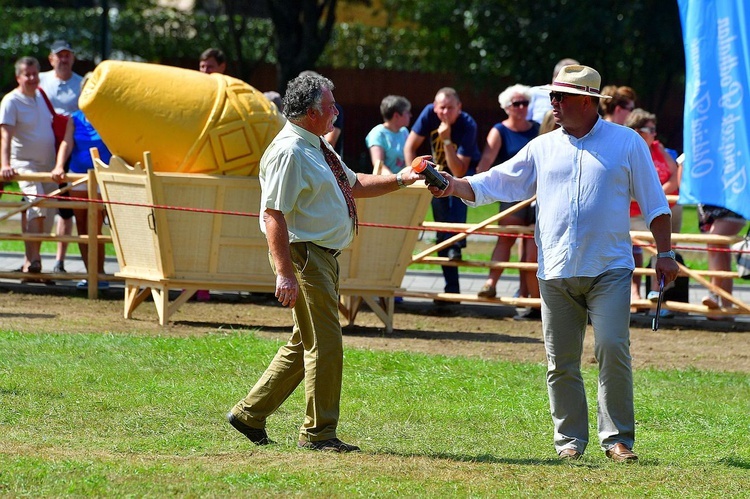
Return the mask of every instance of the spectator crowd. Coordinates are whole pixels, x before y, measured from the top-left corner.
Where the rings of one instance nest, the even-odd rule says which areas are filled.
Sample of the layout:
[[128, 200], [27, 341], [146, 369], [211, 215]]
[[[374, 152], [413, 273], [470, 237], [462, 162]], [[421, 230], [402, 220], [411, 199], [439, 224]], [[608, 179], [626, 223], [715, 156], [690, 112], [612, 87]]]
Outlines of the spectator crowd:
[[[531, 86], [520, 81], [500, 91], [498, 99], [503, 119], [491, 126], [486, 136], [480, 137], [480, 125], [463, 107], [459, 92], [449, 87], [436, 89], [434, 100], [413, 112], [412, 103], [402, 95], [384, 95], [380, 107], [381, 119], [364, 138], [372, 174], [392, 174], [405, 171], [420, 154], [428, 154], [439, 169], [459, 178], [486, 172], [514, 156], [538, 136], [556, 128], [547, 85]], [[40, 72], [40, 63], [32, 57], [22, 57], [16, 62], [15, 71], [18, 87], [4, 96], [0, 110], [0, 170], [4, 182], [11, 182], [15, 174], [49, 172], [54, 183], [20, 181], [19, 185], [27, 201], [33, 203], [37, 194], [48, 194], [56, 188], [66, 188], [66, 172], [83, 173], [93, 166], [87, 156], [87, 148], [97, 144], [108, 158], [107, 148], [77, 106], [84, 78], [73, 71], [76, 50], [62, 39], [51, 44], [48, 58], [52, 70]], [[612, 83], [602, 87], [597, 111], [602, 120], [633, 129], [646, 142], [665, 195], [676, 195], [679, 191], [683, 155], [657, 139], [657, 115], [637, 106], [638, 97], [634, 88]], [[531, 236], [536, 222], [536, 206], [522, 198], [499, 202], [500, 225], [526, 227], [525, 234], [505, 234], [498, 237], [490, 260], [497, 262], [509, 262], [517, 245], [519, 262], [535, 262], [537, 258], [536, 240]], [[23, 233], [49, 233], [56, 220], [56, 235], [71, 235], [75, 220], [79, 234], [85, 234], [85, 210], [47, 210], [32, 204], [23, 214], [21, 224]], [[699, 205], [700, 232], [733, 236], [742, 230], [746, 222], [742, 216], [721, 206]], [[466, 244], [466, 239], [439, 250], [438, 255], [454, 263], [442, 266], [445, 293], [461, 293], [458, 270]], [[431, 203], [435, 222], [466, 223], [468, 206], [456, 197], [435, 197]], [[196, 70], [206, 73], [225, 73], [229, 63], [220, 48], [209, 48], [200, 54]], [[323, 136], [343, 159], [344, 110], [337, 101], [333, 130]], [[659, 287], [656, 280], [648, 280], [644, 291], [640, 275], [632, 275], [631, 300], [657, 300]], [[38, 241], [26, 241], [24, 262], [18, 270], [31, 275], [42, 272]], [[534, 271], [521, 271], [515, 297], [539, 298], [539, 285]], [[496, 298], [496, 286], [504, 268], [492, 268], [478, 296], [485, 299]], [[708, 260], [710, 270], [731, 270], [731, 255], [725, 251], [709, 251]], [[647, 230], [645, 219], [636, 202], [631, 202], [631, 230]], [[732, 303], [711, 291], [701, 302], [710, 309], [731, 307]], [[682, 225], [682, 206], [670, 202], [672, 230], [679, 233]], [[59, 242], [53, 272], [64, 273], [67, 243]], [[67, 118], [67, 126], [57, 138], [48, 124], [56, 114]], [[732, 279], [713, 277], [711, 283], [728, 293], [732, 292]], [[540, 320], [539, 308], [529, 308], [517, 316], [518, 320]], [[642, 247], [633, 244], [632, 251], [636, 267], [645, 265]], [[574, 59], [559, 60], [551, 75], [553, 82], [563, 67], [579, 63]], [[265, 95], [282, 112], [282, 94], [269, 90]], [[74, 197], [86, 197], [86, 191], [75, 187], [63, 191]], [[449, 239], [455, 233], [438, 231], [436, 243]], [[199, 300], [209, 300], [208, 290], [197, 293]], [[710, 245], [709, 249], [726, 250], [724, 245]], [[434, 300], [437, 306], [447, 305], [443, 300]], [[78, 286], [85, 289], [87, 282], [81, 281]], [[301, 74], [318, 75], [310, 70]], [[663, 316], [672, 313], [662, 309]]]

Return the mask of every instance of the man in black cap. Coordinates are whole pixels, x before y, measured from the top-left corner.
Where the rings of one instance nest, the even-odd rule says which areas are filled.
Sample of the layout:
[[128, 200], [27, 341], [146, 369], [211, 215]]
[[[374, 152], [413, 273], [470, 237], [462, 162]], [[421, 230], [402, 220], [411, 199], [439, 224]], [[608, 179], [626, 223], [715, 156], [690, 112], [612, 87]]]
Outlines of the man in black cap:
[[70, 115], [79, 109], [78, 105], [82, 76], [73, 72], [73, 65], [75, 61], [75, 52], [67, 41], [57, 40], [51, 46], [48, 58], [52, 69], [48, 71], [40, 73], [40, 85], [48, 96], [58, 114]]
[[[78, 104], [81, 88], [82, 76], [73, 72], [73, 65], [75, 61], [75, 52], [67, 41], [57, 40], [51, 45], [49, 59], [52, 69], [39, 74], [40, 81], [39, 86], [47, 95], [56, 113], [69, 116], [79, 109]], [[56, 232], [58, 236], [71, 234], [73, 225], [73, 214], [72, 210], [60, 208]], [[57, 246], [56, 261], [53, 272], [60, 273], [65, 273], [64, 262], [68, 243], [59, 242]]]

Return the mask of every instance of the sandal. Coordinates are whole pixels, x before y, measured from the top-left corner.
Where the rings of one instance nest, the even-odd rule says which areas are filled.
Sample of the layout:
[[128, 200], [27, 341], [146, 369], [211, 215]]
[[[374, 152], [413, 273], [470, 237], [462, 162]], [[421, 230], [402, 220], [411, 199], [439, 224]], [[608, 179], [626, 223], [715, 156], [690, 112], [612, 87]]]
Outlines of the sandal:
[[496, 296], [496, 291], [495, 287], [488, 284], [485, 284], [478, 293], [478, 297], [487, 298], [495, 298]]

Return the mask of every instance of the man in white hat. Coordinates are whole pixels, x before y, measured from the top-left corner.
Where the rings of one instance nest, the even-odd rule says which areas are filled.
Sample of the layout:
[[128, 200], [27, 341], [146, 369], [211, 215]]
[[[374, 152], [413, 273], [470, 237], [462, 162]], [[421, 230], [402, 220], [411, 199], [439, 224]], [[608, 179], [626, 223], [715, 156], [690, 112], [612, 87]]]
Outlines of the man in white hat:
[[595, 337], [595, 355], [600, 367], [598, 401], [598, 434], [600, 445], [608, 457], [616, 461], [635, 461], [638, 457], [633, 452], [635, 426], [629, 328], [630, 282], [634, 267], [629, 230], [629, 205], [632, 197], [637, 201], [654, 236], [658, 252], [656, 274], [667, 284], [676, 278], [678, 269], [671, 246], [670, 210], [645, 143], [634, 131], [602, 120], [597, 113], [602, 78], [594, 69], [580, 65], [568, 65], [561, 69], [552, 84], [547, 86], [555, 120], [561, 128], [533, 139], [516, 156], [484, 173], [464, 178], [456, 178], [444, 173], [450, 185], [443, 192], [430, 187], [434, 196], [458, 196], [471, 206], [528, 198], [537, 194], [537, 220], [535, 237], [538, 248], [538, 274], [542, 303], [542, 324], [548, 363], [547, 380], [554, 430], [554, 444], [560, 459], [573, 460], [581, 457], [589, 441], [587, 404], [580, 366], [587, 321], [591, 321]]

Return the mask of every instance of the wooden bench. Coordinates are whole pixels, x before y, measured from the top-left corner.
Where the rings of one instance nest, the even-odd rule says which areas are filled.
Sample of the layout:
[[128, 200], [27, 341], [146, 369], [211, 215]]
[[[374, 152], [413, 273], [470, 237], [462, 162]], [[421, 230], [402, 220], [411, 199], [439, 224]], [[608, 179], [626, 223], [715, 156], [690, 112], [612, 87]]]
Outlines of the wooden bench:
[[[274, 292], [275, 278], [270, 267], [266, 240], [259, 227], [260, 185], [258, 177], [153, 172], [150, 154], [145, 152], [143, 164], [129, 165], [115, 155], [108, 165], [97, 159], [94, 164], [103, 199], [107, 202], [112, 234], [120, 269], [116, 275], [125, 279], [124, 317], [131, 318], [135, 309], [148, 297], [152, 297], [162, 326], [198, 289]], [[338, 258], [340, 266], [340, 311], [348, 323], [353, 323], [362, 302], [366, 302], [390, 332], [393, 328], [394, 294], [399, 290], [413, 251], [432, 196], [425, 187], [414, 185], [385, 196], [357, 200], [360, 228], [353, 242]], [[409, 226], [415, 230], [384, 228], [376, 225]], [[170, 303], [169, 291], [179, 290], [179, 296]]]

